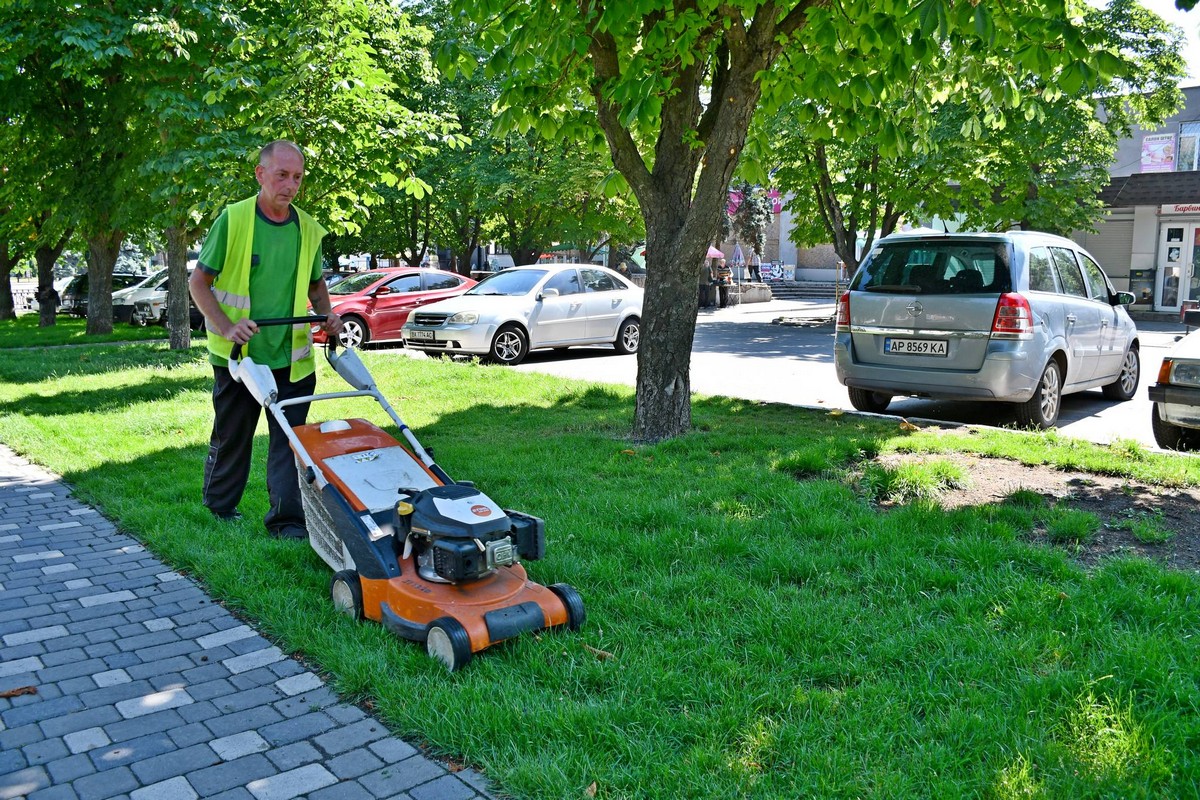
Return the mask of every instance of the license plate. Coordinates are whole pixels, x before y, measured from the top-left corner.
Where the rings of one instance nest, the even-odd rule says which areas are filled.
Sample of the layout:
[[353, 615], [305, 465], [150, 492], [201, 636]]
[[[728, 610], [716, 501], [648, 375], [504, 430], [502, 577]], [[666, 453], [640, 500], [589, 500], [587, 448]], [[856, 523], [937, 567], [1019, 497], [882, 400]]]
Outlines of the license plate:
[[425, 330], [409, 330], [407, 337], [413, 340], [434, 341], [434, 332]]
[[888, 354], [923, 355], [944, 357], [948, 355], [948, 346], [946, 340], [927, 339], [890, 338], [885, 339], [884, 349]]

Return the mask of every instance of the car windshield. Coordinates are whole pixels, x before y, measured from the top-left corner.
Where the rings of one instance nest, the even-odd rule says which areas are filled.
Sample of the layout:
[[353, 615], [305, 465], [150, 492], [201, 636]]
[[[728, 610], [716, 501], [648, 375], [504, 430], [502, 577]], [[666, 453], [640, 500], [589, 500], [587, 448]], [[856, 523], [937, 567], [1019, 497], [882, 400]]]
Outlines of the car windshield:
[[851, 287], [857, 291], [926, 294], [1004, 293], [1011, 290], [1007, 248], [1004, 243], [973, 240], [913, 240], [881, 243], [864, 262]]
[[329, 287], [329, 294], [334, 295], [349, 295], [363, 290], [379, 280], [384, 276], [379, 273], [372, 273], [368, 272], [350, 275]]
[[515, 269], [492, 274], [464, 294], [469, 295], [498, 295], [515, 296], [527, 294], [538, 284], [548, 271], [540, 269]]

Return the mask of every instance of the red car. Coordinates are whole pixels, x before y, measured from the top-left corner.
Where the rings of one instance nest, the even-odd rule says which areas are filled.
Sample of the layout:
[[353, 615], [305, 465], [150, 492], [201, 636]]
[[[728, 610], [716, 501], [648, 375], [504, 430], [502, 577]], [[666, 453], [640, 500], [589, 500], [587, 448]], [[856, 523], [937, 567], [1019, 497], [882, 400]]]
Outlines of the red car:
[[[476, 284], [475, 280], [455, 273], [433, 269], [405, 268], [386, 268], [351, 274], [328, 289], [333, 308], [342, 318], [344, 327], [339, 339], [344, 346], [360, 347], [371, 341], [401, 340], [401, 329], [413, 308], [459, 295]], [[325, 343], [326, 335], [318, 329], [314, 334], [314, 342]]]

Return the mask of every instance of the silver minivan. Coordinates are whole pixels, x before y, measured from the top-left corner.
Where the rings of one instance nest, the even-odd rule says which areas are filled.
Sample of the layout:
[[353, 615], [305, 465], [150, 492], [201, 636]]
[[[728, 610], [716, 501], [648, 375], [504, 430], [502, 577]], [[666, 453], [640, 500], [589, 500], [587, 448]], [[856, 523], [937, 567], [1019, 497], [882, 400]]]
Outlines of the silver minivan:
[[1133, 398], [1140, 378], [1139, 335], [1125, 308], [1136, 299], [1129, 292], [1115, 292], [1098, 262], [1074, 241], [1045, 233], [1014, 231], [999, 233], [949, 234], [893, 234], [877, 242], [838, 301], [835, 346], [836, 373], [855, 409], [882, 413], [895, 395], [1014, 403], [1018, 423], [1043, 429], [1055, 426], [1063, 394], [1101, 387], [1106, 397], [1125, 401]]

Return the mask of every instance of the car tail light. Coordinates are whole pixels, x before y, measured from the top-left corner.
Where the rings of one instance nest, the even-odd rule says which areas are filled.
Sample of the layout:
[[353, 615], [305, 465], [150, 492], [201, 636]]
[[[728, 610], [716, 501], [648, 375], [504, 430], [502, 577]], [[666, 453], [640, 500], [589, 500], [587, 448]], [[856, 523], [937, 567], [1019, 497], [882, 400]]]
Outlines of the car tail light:
[[1020, 336], [1030, 334], [1033, 328], [1033, 318], [1031, 308], [1026, 298], [1019, 294], [1007, 293], [1001, 295], [998, 301], [992, 325], [991, 335], [1014, 336]]
[[850, 323], [850, 313], [849, 306], [850, 296], [848, 290], [839, 297], [836, 308], [836, 320], [835, 322], [836, 328], [848, 330]]

